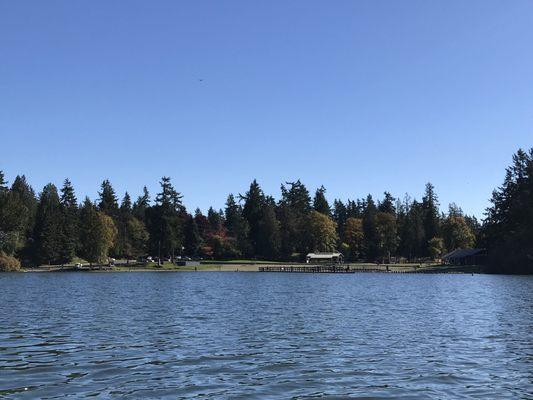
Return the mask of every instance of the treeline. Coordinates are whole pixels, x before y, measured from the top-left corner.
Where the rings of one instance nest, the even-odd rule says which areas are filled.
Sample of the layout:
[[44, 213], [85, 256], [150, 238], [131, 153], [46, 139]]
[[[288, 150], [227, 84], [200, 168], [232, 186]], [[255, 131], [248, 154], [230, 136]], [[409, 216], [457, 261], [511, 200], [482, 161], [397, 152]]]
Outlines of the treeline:
[[495, 272], [522, 273], [533, 274], [533, 147], [527, 152], [520, 149], [513, 157], [513, 164], [507, 168], [503, 185], [495, 190], [492, 195], [491, 204], [487, 211], [482, 233], [481, 242], [488, 250], [490, 271]]
[[108, 179], [102, 182], [97, 201], [86, 198], [79, 204], [72, 183], [67, 179], [59, 190], [54, 184], [47, 184], [37, 196], [22, 174], [9, 186], [0, 170], [0, 251], [5, 263], [20, 260], [25, 265], [60, 264], [71, 262], [77, 257], [92, 262], [104, 262], [108, 257], [132, 259], [148, 255], [166, 257], [185, 256], [221, 259], [251, 258], [258, 259], [302, 261], [308, 252], [342, 251], [348, 261], [374, 261], [436, 259], [449, 250], [474, 246], [482, 228], [474, 216], [465, 215], [456, 204], [451, 204], [446, 212], [441, 212], [433, 184], [426, 184], [424, 197], [419, 201], [406, 196], [400, 200], [385, 192], [382, 199], [376, 200], [370, 195], [361, 199], [328, 202], [325, 188], [321, 187], [312, 195], [300, 180], [281, 185], [281, 196], [278, 201], [263, 192], [259, 184], [254, 180], [245, 194], [228, 195], [224, 210], [209, 209], [206, 216], [198, 209], [190, 214], [182, 203], [182, 195], [174, 188], [169, 177], [162, 177], [160, 190], [153, 200], [145, 186], [142, 195], [133, 201], [127, 192], [120, 201]]

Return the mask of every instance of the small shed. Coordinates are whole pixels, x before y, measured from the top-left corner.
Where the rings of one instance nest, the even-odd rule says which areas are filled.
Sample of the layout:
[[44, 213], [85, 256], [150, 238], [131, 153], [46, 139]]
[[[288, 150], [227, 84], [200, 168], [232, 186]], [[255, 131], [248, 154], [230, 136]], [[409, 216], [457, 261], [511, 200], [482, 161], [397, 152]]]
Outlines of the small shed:
[[484, 265], [486, 258], [486, 249], [475, 248], [477, 249], [469, 248], [471, 249], [457, 249], [443, 256], [442, 258], [445, 264], [454, 265]]
[[315, 253], [311, 253], [307, 254], [306, 259], [306, 263], [318, 263], [322, 262], [327, 263], [343, 263], [344, 259], [342, 253], [336, 252], [319, 252]]

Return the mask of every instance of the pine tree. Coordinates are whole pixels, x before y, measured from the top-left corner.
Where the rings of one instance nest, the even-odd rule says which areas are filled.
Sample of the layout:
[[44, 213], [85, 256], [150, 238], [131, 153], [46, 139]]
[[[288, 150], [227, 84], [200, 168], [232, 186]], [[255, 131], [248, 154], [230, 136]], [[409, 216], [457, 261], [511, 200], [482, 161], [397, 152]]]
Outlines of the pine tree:
[[143, 223], [133, 216], [132, 209], [131, 198], [128, 192], [126, 192], [121, 203], [118, 215], [115, 221], [117, 229], [117, 237], [113, 248], [111, 252], [114, 256], [128, 259], [136, 258], [145, 254], [145, 247], [148, 236], [146, 229]]
[[194, 217], [189, 215], [186, 222], [184, 230], [184, 245], [186, 254], [193, 257], [198, 256], [201, 247], [202, 241], [196, 222]]
[[345, 229], [346, 223], [348, 218], [347, 213], [346, 207], [341, 200], [335, 199], [333, 207], [333, 219], [337, 225], [337, 232], [341, 243], [345, 241], [344, 239]]
[[378, 243], [377, 220], [377, 209], [375, 205], [374, 201], [370, 193], [367, 197], [366, 202], [365, 209], [363, 213], [363, 221], [364, 243], [364, 249], [365, 255], [368, 260], [373, 260], [377, 257], [378, 253]]
[[396, 199], [388, 192], [384, 192], [384, 198], [380, 203], [378, 207], [378, 211], [389, 214], [396, 215], [396, 210], [395, 203]]
[[137, 198], [135, 202], [132, 207], [132, 212], [134, 216], [142, 222], [146, 224], [146, 211], [150, 206], [150, 198], [148, 190], [145, 185], [143, 188], [143, 194]]
[[216, 233], [221, 232], [223, 228], [223, 216], [212, 207], [211, 206], [208, 210], [208, 214], [207, 216], [210, 227], [211, 232]]
[[27, 181], [25, 175], [15, 177], [10, 190], [8, 200], [9, 206], [6, 208], [11, 211], [6, 224], [12, 223], [11, 236], [11, 242], [16, 250], [17, 256], [26, 263], [35, 258], [35, 256], [32, 252], [35, 247], [33, 244], [34, 240], [32, 236], [34, 230], [37, 207], [37, 199], [34, 191]]
[[278, 208], [278, 218], [281, 223], [282, 241], [282, 253], [287, 257], [292, 256], [293, 253], [299, 253], [302, 260], [311, 247], [310, 238], [307, 232], [307, 225], [309, 221], [309, 215], [312, 209], [311, 204], [311, 199], [307, 188], [298, 180], [295, 182], [286, 182], [286, 186], [281, 184], [281, 192], [282, 196]]
[[323, 214], [329, 217], [331, 214], [331, 210], [328, 202], [325, 196], [326, 189], [322, 185], [320, 188], [316, 190], [315, 195], [313, 202], [313, 206], [314, 210]]
[[424, 230], [425, 234], [426, 248], [423, 255], [429, 255], [427, 245], [432, 238], [439, 236], [440, 229], [439, 206], [437, 195], [435, 194], [434, 187], [431, 183], [426, 183], [425, 194], [422, 200], [422, 206], [424, 213]]
[[0, 171], [0, 193], [5, 192], [8, 190], [7, 182], [5, 179], [4, 173], [1, 169]]
[[181, 202], [182, 195], [176, 191], [170, 181], [170, 177], [163, 177], [160, 183], [161, 187], [161, 192], [157, 194], [155, 205], [147, 210], [147, 222], [150, 239], [150, 249], [153, 254], [173, 257], [177, 254], [181, 254], [183, 246], [183, 226], [186, 218], [185, 209]]
[[483, 240], [488, 249], [490, 271], [496, 272], [533, 274], [533, 268], [533, 147], [529, 152], [519, 149], [513, 156], [512, 165], [507, 168], [503, 185], [494, 191], [491, 200], [492, 205], [487, 209], [487, 216], [483, 229]]
[[156, 199], [156, 204], [161, 206], [167, 210], [172, 210], [176, 212], [179, 212], [184, 210], [181, 200], [183, 196], [178, 192], [174, 188], [170, 181], [170, 177], [163, 177], [160, 183], [161, 187], [161, 192], [157, 194]]
[[280, 224], [276, 217], [275, 204], [273, 197], [266, 197], [262, 215], [259, 224], [258, 247], [258, 255], [265, 259], [277, 259], [280, 251]]
[[126, 191], [120, 206], [120, 209], [121, 213], [127, 213], [131, 214], [132, 212], [132, 205], [131, 198], [128, 192]]
[[27, 181], [25, 175], [17, 176], [14, 181], [11, 188], [11, 193], [13, 197], [13, 201], [19, 203], [23, 210], [21, 214], [18, 215], [21, 231], [25, 236], [26, 240], [30, 238], [35, 221], [35, 216], [37, 209], [37, 199], [34, 191]]
[[63, 186], [61, 189], [61, 196], [60, 201], [61, 205], [62, 233], [60, 253], [60, 259], [62, 263], [70, 262], [76, 255], [77, 250], [79, 247], [79, 209], [73, 186], [69, 179], [65, 179]]
[[54, 184], [49, 184], [44, 187], [39, 199], [34, 232], [35, 244], [34, 243], [36, 261], [41, 264], [56, 264], [61, 262], [61, 251], [63, 243], [62, 221], [62, 217], [60, 201], [57, 189]]
[[248, 236], [249, 234], [249, 227], [247, 222], [242, 215], [242, 207], [236, 203], [234, 196], [231, 194], [227, 197], [225, 213], [225, 225], [229, 237], [234, 239], [235, 245], [241, 254], [247, 256], [251, 256], [251, 250]]
[[109, 180], [106, 179], [102, 182], [101, 187], [101, 191], [98, 193], [100, 198], [98, 206], [99, 210], [112, 217], [112, 218], [116, 218], [118, 214], [118, 200], [114, 190]]
[[245, 201], [242, 214], [249, 226], [249, 237], [252, 250], [254, 255], [258, 254], [258, 247], [260, 231], [260, 224], [263, 214], [263, 209], [265, 202], [265, 197], [259, 185], [255, 179], [251, 184], [249, 190], [244, 196], [240, 194], [240, 198]]

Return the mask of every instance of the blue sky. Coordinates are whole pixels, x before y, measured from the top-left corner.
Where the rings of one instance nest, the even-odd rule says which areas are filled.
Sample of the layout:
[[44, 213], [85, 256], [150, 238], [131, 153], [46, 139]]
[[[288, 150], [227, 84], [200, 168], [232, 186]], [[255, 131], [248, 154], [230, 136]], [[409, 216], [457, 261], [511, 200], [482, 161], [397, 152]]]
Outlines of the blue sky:
[[533, 145], [533, 1], [249, 1], [0, 1], [0, 166], [11, 182], [16, 174], [25, 173], [38, 192], [49, 180], [59, 185], [66, 176], [73, 180], [79, 199], [86, 195], [95, 198], [101, 180], [109, 178], [120, 196], [126, 190], [136, 197], [145, 183], [154, 195], [160, 177], [169, 174], [188, 208], [222, 207], [228, 192], [244, 192], [255, 177], [266, 192], [278, 198], [280, 183], [300, 178], [312, 191], [324, 183], [329, 200], [361, 197], [369, 193], [379, 197], [385, 189], [400, 197], [406, 192], [420, 199], [426, 181], [434, 183], [443, 208], [453, 200], [467, 212], [481, 216], [493, 189], [502, 182], [504, 171], [516, 149]]

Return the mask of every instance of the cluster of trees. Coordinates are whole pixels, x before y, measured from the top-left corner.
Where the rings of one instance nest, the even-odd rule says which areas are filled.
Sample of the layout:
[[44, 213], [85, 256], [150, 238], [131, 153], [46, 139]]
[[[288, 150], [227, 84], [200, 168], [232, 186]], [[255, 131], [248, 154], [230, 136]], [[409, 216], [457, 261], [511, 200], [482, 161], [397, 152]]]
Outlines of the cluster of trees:
[[434, 187], [428, 183], [421, 202], [407, 196], [402, 200], [396, 199], [387, 191], [381, 200], [376, 200], [370, 195], [362, 199], [328, 202], [325, 188], [321, 187], [312, 195], [300, 180], [281, 184], [281, 198], [277, 201], [271, 196], [265, 194], [255, 179], [246, 193], [228, 196], [224, 210], [209, 209], [206, 216], [198, 209], [191, 215], [182, 204], [182, 195], [176, 191], [168, 177], [162, 177], [160, 191], [152, 202], [147, 189], [134, 202], [127, 192], [120, 202], [110, 182], [106, 180], [102, 182], [98, 199], [94, 202], [87, 198], [79, 205], [72, 183], [67, 179], [59, 190], [54, 184], [47, 184], [37, 196], [24, 176], [17, 176], [10, 187], [4, 179], [4, 175], [0, 170], [0, 252], [7, 257], [16, 257], [27, 265], [67, 263], [78, 257], [91, 262], [103, 262], [109, 257], [132, 259], [147, 255], [170, 257], [185, 255], [196, 257], [227, 259], [240, 257], [285, 260], [302, 260], [308, 252], [340, 250], [348, 260], [388, 260], [392, 257], [414, 260], [422, 258], [437, 258], [447, 251], [474, 246], [481, 227], [476, 218], [464, 215], [460, 208], [452, 203], [447, 213], [441, 213]]
[[481, 242], [488, 250], [490, 271], [498, 272], [521, 273], [533, 274], [533, 147], [527, 152], [520, 149], [513, 157], [513, 164], [506, 169], [506, 175], [502, 186], [494, 191], [491, 200], [492, 205], [488, 208], [482, 234]]

